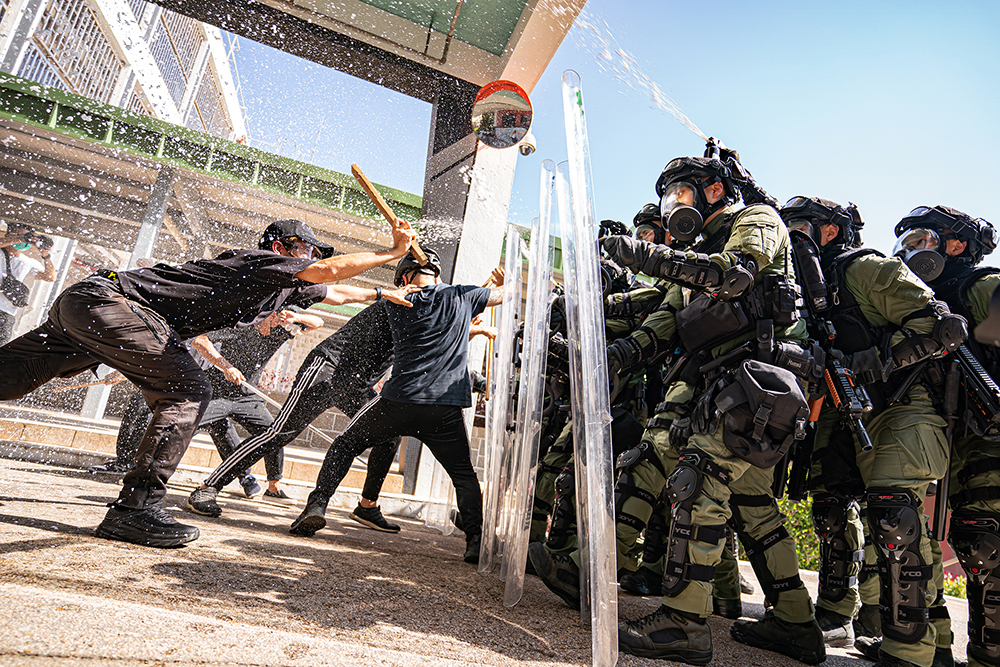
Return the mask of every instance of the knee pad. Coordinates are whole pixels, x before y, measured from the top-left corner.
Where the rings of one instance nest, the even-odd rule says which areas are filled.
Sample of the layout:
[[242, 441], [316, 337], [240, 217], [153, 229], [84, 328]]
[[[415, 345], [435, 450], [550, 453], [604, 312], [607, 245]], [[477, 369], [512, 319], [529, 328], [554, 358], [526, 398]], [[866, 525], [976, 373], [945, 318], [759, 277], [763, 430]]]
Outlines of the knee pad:
[[575, 492], [575, 475], [573, 463], [571, 461], [557, 477], [555, 481], [556, 494], [549, 531], [546, 543], [551, 549], [560, 549], [565, 546], [570, 536], [576, 535]]
[[919, 549], [923, 531], [919, 505], [913, 494], [907, 489], [887, 487], [869, 489], [867, 495], [867, 511], [871, 538], [877, 549], [881, 590], [880, 601], [883, 635], [903, 643], [912, 644], [918, 643], [926, 632], [929, 621], [929, 613], [926, 603], [927, 583], [932, 577], [932, 565], [924, 562]]
[[820, 561], [819, 584], [820, 597], [833, 602], [839, 602], [845, 598], [849, 589], [858, 583], [858, 568], [853, 564], [864, 562], [864, 550], [849, 550], [847, 537], [848, 515], [850, 509], [857, 509], [857, 503], [851, 499], [830, 494], [818, 494], [813, 497], [812, 514], [814, 529], [820, 543]]
[[700, 495], [705, 474], [709, 475], [728, 485], [729, 479], [728, 474], [711, 462], [705, 454], [695, 449], [681, 450], [677, 468], [667, 480], [666, 492], [671, 504], [671, 523], [664, 568], [663, 591], [666, 596], [675, 596], [685, 589], [692, 580], [711, 581], [714, 576], [715, 567], [692, 564], [689, 560], [687, 547], [690, 540], [716, 545], [725, 538], [725, 524], [710, 526], [702, 525], [698, 526], [692, 525], [692, 512], [695, 501]]
[[647, 441], [642, 441], [639, 445], [622, 453], [617, 459], [616, 464], [618, 475], [614, 490], [615, 506], [615, 522], [626, 525], [641, 533], [646, 527], [646, 521], [624, 511], [623, 507], [626, 501], [632, 498], [637, 498], [647, 504], [651, 509], [656, 506], [661, 489], [648, 489], [638, 485], [633, 473], [636, 467], [644, 461], [651, 460], [652, 444]]
[[1000, 664], [1000, 515], [960, 511], [953, 514], [948, 539], [967, 575], [967, 596], [969, 604], [969, 656], [987, 664]]

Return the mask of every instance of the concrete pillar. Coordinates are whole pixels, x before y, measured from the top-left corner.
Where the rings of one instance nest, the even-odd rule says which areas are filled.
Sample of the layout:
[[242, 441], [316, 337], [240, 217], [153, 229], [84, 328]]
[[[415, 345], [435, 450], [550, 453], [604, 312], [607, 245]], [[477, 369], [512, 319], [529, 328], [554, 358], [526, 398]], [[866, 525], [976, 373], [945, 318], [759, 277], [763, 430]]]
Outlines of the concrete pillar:
[[0, 71], [16, 73], [21, 66], [26, 48], [50, 0], [11, 0], [2, 21], [0, 21]]

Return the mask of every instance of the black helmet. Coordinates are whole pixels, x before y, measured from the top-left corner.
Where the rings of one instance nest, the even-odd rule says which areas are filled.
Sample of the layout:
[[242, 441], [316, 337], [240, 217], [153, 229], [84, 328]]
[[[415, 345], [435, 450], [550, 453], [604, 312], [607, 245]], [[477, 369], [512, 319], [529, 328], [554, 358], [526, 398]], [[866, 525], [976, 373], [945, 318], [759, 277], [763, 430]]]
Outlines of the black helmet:
[[786, 225], [790, 227], [809, 225], [807, 232], [819, 246], [818, 228], [826, 224], [836, 224], [839, 228], [838, 236], [833, 239], [832, 245], [847, 248], [860, 247], [862, 243], [861, 234], [864, 222], [856, 205], [852, 204], [846, 207], [830, 200], [814, 197], [797, 196], [792, 198], [781, 208], [779, 212]]
[[636, 238], [640, 238], [640, 233], [646, 231], [653, 231], [653, 243], [662, 244], [666, 243], [665, 232], [662, 223], [659, 204], [655, 203], [649, 203], [642, 207], [633, 220], [633, 224], [635, 228], [634, 235]]
[[423, 265], [413, 256], [412, 250], [402, 257], [399, 261], [396, 268], [394, 278], [394, 284], [398, 287], [402, 285], [404, 277], [413, 273], [418, 272], [429, 275], [440, 276], [442, 269], [440, 259], [435, 251], [427, 248], [422, 248], [427, 258], [427, 263]]
[[[656, 192], [660, 197], [660, 216], [673, 238], [682, 241], [692, 241], [701, 231], [707, 218], [717, 211], [739, 200], [740, 194], [731, 169], [719, 159], [702, 157], [678, 157], [667, 164], [656, 183]], [[703, 188], [720, 181], [724, 186], [725, 193], [722, 199], [714, 204], [710, 204], [705, 200]], [[683, 202], [684, 198], [690, 198], [689, 202]]]
[[940, 205], [932, 207], [919, 207], [912, 210], [897, 224], [894, 231], [897, 238], [902, 237], [908, 230], [930, 229], [937, 234], [941, 240], [948, 240], [942, 230], [948, 229], [960, 240], [967, 242], [967, 247], [960, 257], [966, 258], [974, 265], [978, 264], [985, 256], [995, 250], [1000, 240], [1000, 235], [991, 223], [981, 218], [974, 218], [956, 209]]

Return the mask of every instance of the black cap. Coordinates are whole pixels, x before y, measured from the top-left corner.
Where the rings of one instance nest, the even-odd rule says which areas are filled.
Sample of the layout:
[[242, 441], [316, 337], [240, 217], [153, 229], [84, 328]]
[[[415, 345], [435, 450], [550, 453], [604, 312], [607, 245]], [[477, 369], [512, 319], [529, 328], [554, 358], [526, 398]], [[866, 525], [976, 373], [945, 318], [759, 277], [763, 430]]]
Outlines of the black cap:
[[258, 245], [259, 249], [266, 250], [271, 250], [273, 242], [292, 237], [297, 238], [318, 248], [321, 252], [323, 258], [331, 257], [335, 251], [334, 247], [317, 239], [312, 229], [304, 222], [292, 219], [274, 221], [264, 230]]

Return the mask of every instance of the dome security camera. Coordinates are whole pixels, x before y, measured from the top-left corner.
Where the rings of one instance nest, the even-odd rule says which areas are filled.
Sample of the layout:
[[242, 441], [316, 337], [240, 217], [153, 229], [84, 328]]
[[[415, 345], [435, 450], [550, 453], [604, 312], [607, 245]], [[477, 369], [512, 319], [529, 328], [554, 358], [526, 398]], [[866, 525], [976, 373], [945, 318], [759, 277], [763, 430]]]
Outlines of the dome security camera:
[[534, 135], [529, 131], [524, 137], [518, 145], [518, 150], [522, 156], [527, 156], [532, 154], [536, 149], [536, 141]]

